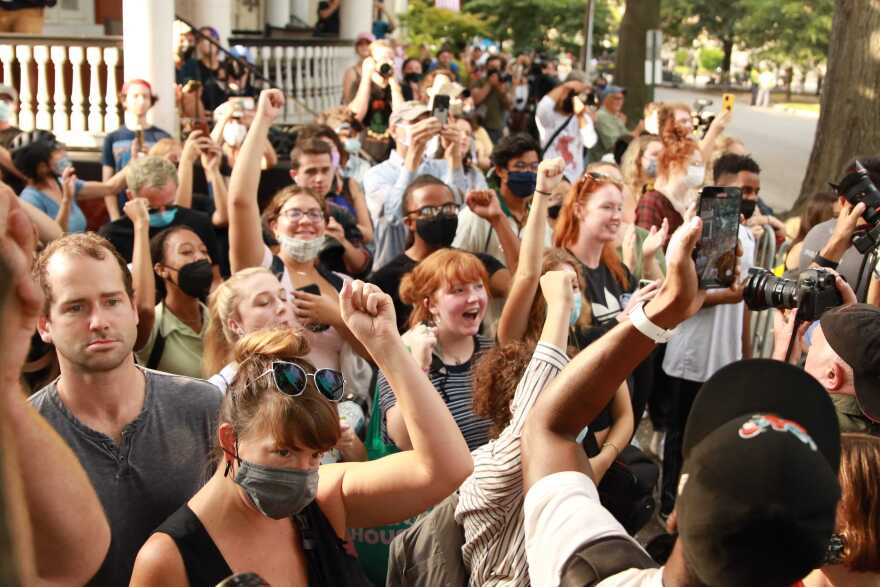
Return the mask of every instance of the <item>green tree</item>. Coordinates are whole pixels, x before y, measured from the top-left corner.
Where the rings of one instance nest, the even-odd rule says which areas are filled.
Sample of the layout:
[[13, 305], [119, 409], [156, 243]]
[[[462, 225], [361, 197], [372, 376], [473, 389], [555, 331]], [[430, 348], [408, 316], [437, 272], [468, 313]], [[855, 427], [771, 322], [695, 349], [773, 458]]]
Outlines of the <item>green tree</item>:
[[446, 44], [450, 45], [457, 49], [463, 48], [475, 37], [482, 37], [489, 34], [489, 29], [486, 22], [475, 14], [455, 12], [430, 5], [424, 0], [410, 0], [408, 11], [400, 17], [402, 24], [406, 27], [409, 40], [415, 46], [423, 44], [436, 47]]
[[[498, 42], [513, 41], [514, 51], [536, 50], [576, 50], [579, 46], [577, 42], [578, 34], [582, 35], [586, 0], [472, 0], [463, 5], [466, 12], [478, 15], [489, 25], [489, 37]], [[595, 0], [594, 27], [594, 52], [610, 39], [615, 26], [614, 16], [607, 0]], [[547, 32], [554, 29], [559, 33], [555, 39], [551, 39]]]
[[744, 0], [662, 0], [662, 18], [664, 34], [684, 44], [689, 45], [701, 36], [705, 35], [720, 42], [722, 47], [723, 55], [721, 66], [723, 80], [729, 79], [732, 61], [731, 57], [734, 46], [740, 38], [739, 22], [746, 16], [747, 10]]
[[708, 72], [714, 73], [718, 68], [722, 66], [724, 58], [724, 54], [722, 50], [715, 47], [704, 47], [700, 49], [699, 56], [699, 62], [701, 67]]
[[659, 28], [661, 0], [627, 0], [623, 17], [619, 30], [619, 40], [615, 68], [615, 83], [628, 89], [623, 111], [633, 125], [642, 118], [645, 104], [654, 99], [652, 88], [646, 85], [644, 64], [646, 59], [647, 49], [646, 32], [650, 30]]

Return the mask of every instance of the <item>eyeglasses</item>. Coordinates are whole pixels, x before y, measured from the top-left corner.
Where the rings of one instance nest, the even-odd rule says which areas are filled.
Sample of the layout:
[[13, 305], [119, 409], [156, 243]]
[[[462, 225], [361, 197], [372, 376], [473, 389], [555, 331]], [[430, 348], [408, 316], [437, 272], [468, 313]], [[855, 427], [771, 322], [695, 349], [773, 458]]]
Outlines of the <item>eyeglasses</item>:
[[459, 210], [459, 205], [454, 203], [449, 203], [439, 206], [425, 206], [416, 210], [411, 211], [406, 214], [409, 216], [417, 216], [422, 218], [429, 219], [442, 215], [452, 216], [457, 214]]
[[309, 378], [311, 378], [319, 392], [330, 401], [338, 401], [343, 397], [345, 380], [341, 372], [331, 369], [319, 369], [314, 373], [308, 373], [300, 366], [292, 362], [279, 360], [271, 362], [271, 367], [257, 377], [255, 381], [267, 375], [272, 374], [276, 388], [283, 394], [293, 397], [301, 396], [304, 391]]
[[527, 164], [523, 162], [518, 162], [512, 165], [512, 170], [517, 172], [528, 171], [537, 172], [539, 168], [539, 162], [531, 164]]
[[324, 212], [318, 209], [303, 210], [295, 208], [290, 208], [280, 212], [279, 216], [283, 216], [289, 220], [295, 222], [301, 220], [304, 215], [311, 221], [316, 223], [324, 221]]

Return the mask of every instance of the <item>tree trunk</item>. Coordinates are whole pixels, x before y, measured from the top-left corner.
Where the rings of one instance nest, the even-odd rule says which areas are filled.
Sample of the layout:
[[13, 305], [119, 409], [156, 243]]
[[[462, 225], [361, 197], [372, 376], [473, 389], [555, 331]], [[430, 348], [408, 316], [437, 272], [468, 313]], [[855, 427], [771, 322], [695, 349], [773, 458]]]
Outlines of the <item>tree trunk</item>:
[[647, 46], [646, 34], [648, 30], [660, 28], [660, 0], [627, 0], [625, 12], [620, 26], [618, 49], [616, 55], [615, 78], [614, 83], [627, 89], [624, 111], [632, 126], [642, 119], [645, 104], [654, 99], [652, 89], [645, 84], [645, 65]]
[[792, 86], [794, 79], [794, 70], [793, 66], [788, 66], [785, 71], [786, 71], [786, 102], [790, 103], [792, 100]]
[[723, 54], [721, 82], [722, 86], [728, 84], [731, 78], [732, 58], [732, 53], [734, 45], [734, 42], [732, 38], [722, 39], [723, 50]]
[[880, 108], [878, 104], [877, 89], [880, 85], [880, 69], [876, 65], [880, 60], [880, 45], [875, 40], [880, 33], [880, 0], [838, 0], [835, 4], [826, 77], [822, 84], [821, 107], [813, 148], [799, 197], [794, 206], [797, 210], [811, 194], [825, 188], [827, 182], [838, 180], [845, 164], [855, 156], [876, 155], [880, 150]]

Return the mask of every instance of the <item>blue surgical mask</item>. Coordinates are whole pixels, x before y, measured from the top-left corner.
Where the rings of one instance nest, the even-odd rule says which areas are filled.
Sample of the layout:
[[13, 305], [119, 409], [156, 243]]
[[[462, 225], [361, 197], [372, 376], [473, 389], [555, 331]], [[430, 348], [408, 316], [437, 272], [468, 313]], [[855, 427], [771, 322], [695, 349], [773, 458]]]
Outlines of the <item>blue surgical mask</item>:
[[72, 166], [70, 159], [65, 155], [57, 160], [54, 165], [52, 170], [54, 174], [58, 176], [62, 176], [64, 172], [67, 168]]
[[361, 141], [357, 138], [346, 138], [344, 142], [344, 147], [347, 152], [351, 154], [357, 154], [361, 149]]
[[10, 103], [4, 100], [0, 100], [0, 122], [8, 122], [11, 118], [12, 113], [12, 109]]
[[169, 208], [163, 211], [158, 211], [150, 212], [149, 219], [150, 226], [154, 228], [164, 228], [170, 225], [174, 220], [178, 209], [176, 208]]
[[507, 177], [507, 186], [514, 195], [519, 198], [526, 198], [532, 196], [536, 188], [537, 173], [528, 171], [526, 172], [508, 172]]
[[656, 178], [657, 174], [657, 159], [652, 159], [654, 160], [650, 160], [645, 170], [645, 175], [650, 178]]
[[570, 316], [569, 320], [570, 326], [574, 326], [577, 322], [581, 312], [582, 306], [582, 296], [578, 290], [573, 297], [573, 305]]

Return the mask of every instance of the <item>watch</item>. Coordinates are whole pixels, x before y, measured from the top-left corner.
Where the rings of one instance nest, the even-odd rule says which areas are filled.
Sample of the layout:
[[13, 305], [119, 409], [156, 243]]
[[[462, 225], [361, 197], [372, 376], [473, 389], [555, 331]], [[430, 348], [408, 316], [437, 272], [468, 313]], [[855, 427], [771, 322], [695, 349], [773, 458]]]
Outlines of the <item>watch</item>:
[[641, 333], [655, 342], [659, 344], [667, 343], [672, 338], [677, 329], [667, 330], [662, 328], [653, 323], [647, 316], [644, 311], [645, 301], [637, 305], [630, 311], [629, 318], [633, 326]]

